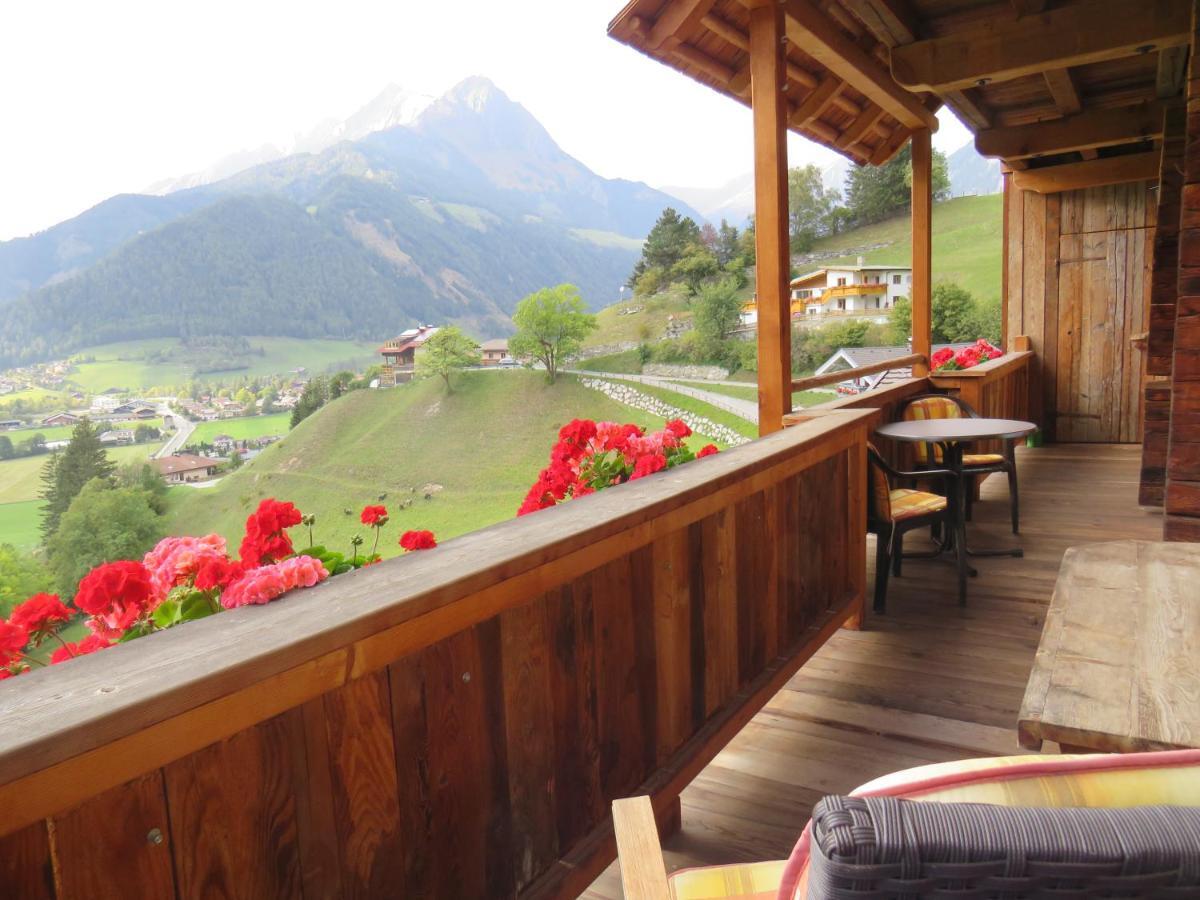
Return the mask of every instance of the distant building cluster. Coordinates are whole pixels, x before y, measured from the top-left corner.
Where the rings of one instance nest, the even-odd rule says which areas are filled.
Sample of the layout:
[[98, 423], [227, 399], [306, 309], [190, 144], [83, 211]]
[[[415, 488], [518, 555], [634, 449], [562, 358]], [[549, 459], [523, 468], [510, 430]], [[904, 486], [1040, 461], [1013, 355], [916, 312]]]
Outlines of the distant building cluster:
[[[437, 326], [423, 325], [410, 329], [387, 341], [378, 349], [384, 360], [379, 381], [381, 386], [390, 387], [411, 381], [415, 373], [416, 354], [423, 345], [441, 329]], [[481, 364], [486, 367], [515, 365], [515, 361], [509, 356], [507, 338], [487, 340], [480, 345]]]

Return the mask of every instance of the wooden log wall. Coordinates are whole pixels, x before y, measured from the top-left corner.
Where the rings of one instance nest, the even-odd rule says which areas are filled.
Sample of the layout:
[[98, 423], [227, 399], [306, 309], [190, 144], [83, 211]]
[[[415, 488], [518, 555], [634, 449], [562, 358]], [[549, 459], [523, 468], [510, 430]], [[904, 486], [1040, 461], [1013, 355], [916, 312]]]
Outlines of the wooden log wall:
[[1130, 338], [1147, 330], [1155, 207], [1149, 181], [1045, 194], [1017, 190], [1005, 175], [1006, 335], [1028, 335], [1036, 358], [1032, 374], [1031, 414], [1051, 441], [1138, 442], [1140, 438], [1143, 363]]
[[1195, 51], [1200, 30], [1200, 1], [1192, 4], [1193, 49], [1189, 62], [1187, 100], [1187, 142], [1184, 161], [1184, 183], [1182, 189], [1178, 287], [1174, 330], [1167, 471], [1164, 507], [1164, 539], [1200, 542], [1200, 62]]
[[613, 798], [649, 792], [661, 817], [670, 819], [682, 788], [848, 616], [861, 612], [865, 583], [865, 441], [870, 412], [833, 413], [717, 456], [337, 579], [266, 607], [239, 610], [0, 684], [0, 895], [6, 898], [335, 898], [575, 896], [615, 856], [609, 810]]

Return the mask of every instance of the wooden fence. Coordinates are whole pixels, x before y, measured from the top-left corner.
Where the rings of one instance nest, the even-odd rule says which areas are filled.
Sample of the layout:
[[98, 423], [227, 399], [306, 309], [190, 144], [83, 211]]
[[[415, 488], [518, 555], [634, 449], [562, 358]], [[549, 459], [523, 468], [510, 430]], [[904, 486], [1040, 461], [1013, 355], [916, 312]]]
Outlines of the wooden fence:
[[353, 573], [265, 607], [238, 610], [0, 684], [0, 895], [24, 898], [242, 898], [574, 896], [614, 857], [609, 805], [614, 798], [648, 792], [661, 818], [677, 816], [678, 793], [835, 629], [862, 610], [865, 574], [865, 444], [870, 411], [834, 411], [743, 447], [631, 484], [456, 539], [439, 548]]

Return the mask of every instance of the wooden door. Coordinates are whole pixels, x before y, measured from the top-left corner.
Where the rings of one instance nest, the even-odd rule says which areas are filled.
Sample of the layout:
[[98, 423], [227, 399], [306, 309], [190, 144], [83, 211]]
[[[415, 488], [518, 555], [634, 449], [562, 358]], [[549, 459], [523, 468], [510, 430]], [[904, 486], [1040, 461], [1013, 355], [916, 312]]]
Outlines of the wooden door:
[[1026, 335], [1036, 355], [1030, 415], [1042, 425], [1049, 441], [1136, 442], [1140, 440], [1143, 359], [1129, 339], [1147, 328], [1155, 209], [1149, 181], [1041, 195], [1006, 187], [1004, 276], [1007, 336]]

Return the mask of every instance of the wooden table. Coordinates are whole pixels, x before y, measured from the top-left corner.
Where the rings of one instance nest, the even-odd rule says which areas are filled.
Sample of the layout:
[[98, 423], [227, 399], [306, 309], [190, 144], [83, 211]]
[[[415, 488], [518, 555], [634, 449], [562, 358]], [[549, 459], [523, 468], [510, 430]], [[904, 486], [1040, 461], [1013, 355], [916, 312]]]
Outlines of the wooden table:
[[1066, 551], [1019, 717], [1018, 730], [1021, 746], [1037, 751], [1045, 740], [1057, 741], [1064, 751], [1128, 752], [1200, 746], [1200, 544], [1121, 541], [1083, 545]]

